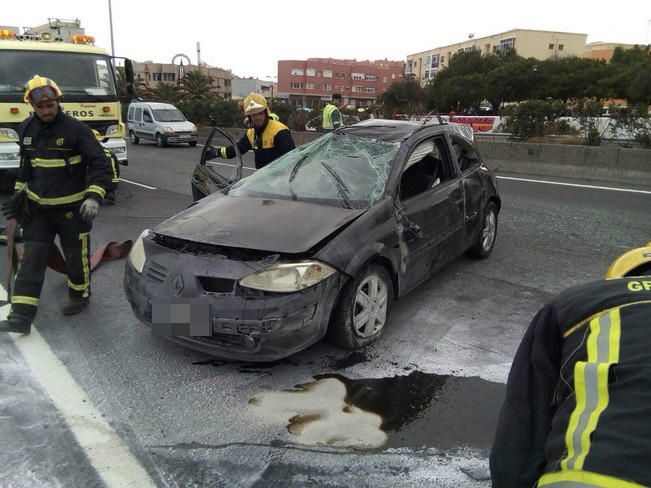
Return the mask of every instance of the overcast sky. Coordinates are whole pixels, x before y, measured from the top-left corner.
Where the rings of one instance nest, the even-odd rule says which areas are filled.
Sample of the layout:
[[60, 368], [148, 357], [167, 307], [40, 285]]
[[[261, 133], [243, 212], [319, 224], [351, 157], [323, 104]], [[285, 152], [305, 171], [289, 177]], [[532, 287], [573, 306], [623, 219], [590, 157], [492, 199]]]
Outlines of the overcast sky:
[[[404, 60], [408, 54], [466, 40], [471, 33], [479, 37], [517, 28], [588, 33], [588, 42], [600, 41], [630, 43], [649, 43], [651, 14], [651, 0], [547, 0], [535, 2], [524, 0], [505, 0], [425, 1], [405, 0], [386, 2], [365, 0], [295, 1], [275, 0], [264, 2], [252, 0], [234, 2], [189, 0], [165, 1], [112, 0], [115, 54], [141, 61], [169, 62], [175, 54], [184, 53], [196, 64], [196, 42], [200, 41], [202, 62], [232, 70], [235, 75], [265, 77], [277, 75], [277, 60], [282, 59], [302, 59], [313, 57]], [[12, 7], [2, 9], [0, 24], [24, 27], [46, 23], [47, 17], [80, 18], [87, 34], [96, 36], [96, 44], [110, 50], [108, 0], [32, 0], [24, 3], [1, 0]]]

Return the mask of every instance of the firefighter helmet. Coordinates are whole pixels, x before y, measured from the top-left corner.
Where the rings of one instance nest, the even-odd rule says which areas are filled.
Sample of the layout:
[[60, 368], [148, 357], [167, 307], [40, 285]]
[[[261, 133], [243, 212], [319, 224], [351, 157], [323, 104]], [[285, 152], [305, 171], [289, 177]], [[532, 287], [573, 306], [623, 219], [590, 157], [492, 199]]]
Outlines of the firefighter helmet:
[[28, 81], [25, 87], [24, 101], [37, 104], [45, 100], [57, 100], [61, 97], [63, 93], [55, 82], [48, 78], [35, 75], [32, 79]]
[[267, 101], [266, 101], [265, 97], [259, 94], [251, 92], [243, 101], [243, 108], [246, 116], [254, 115], [259, 113], [266, 110], [268, 116], [270, 112]]
[[610, 266], [605, 276], [606, 279], [620, 278], [627, 276], [638, 276], [651, 274], [651, 242], [648, 242], [645, 246], [633, 249], [616, 258]]

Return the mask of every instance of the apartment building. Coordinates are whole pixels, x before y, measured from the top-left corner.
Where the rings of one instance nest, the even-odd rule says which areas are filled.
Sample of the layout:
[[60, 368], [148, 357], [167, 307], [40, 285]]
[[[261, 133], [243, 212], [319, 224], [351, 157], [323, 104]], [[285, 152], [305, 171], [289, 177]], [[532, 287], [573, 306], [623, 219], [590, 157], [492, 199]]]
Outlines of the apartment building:
[[198, 71], [212, 80], [212, 91], [223, 98], [230, 98], [232, 93], [232, 74], [230, 70], [204, 65], [199, 66], [191, 64], [183, 66], [170, 63], [157, 63], [150, 61], [143, 62], [134, 62], [134, 75], [137, 81], [141, 81], [146, 88], [154, 88], [161, 82], [177, 84], [184, 74], [190, 71]]
[[401, 81], [404, 77], [404, 62], [384, 60], [366, 61], [326, 58], [309, 58], [305, 60], [282, 60], [278, 62], [278, 98], [286, 99], [291, 106], [306, 108], [319, 108], [332, 99], [333, 93], [341, 93], [345, 106], [352, 108], [373, 105], [375, 101], [394, 81]]
[[405, 70], [405, 75], [420, 81], [423, 85], [441, 69], [449, 66], [450, 60], [457, 53], [476, 50], [484, 55], [502, 52], [509, 49], [515, 49], [518, 54], [526, 58], [531, 57], [542, 60], [552, 57], [576, 56], [580, 57], [584, 55], [586, 48], [587, 34], [537, 30], [515, 29], [508, 31], [488, 36], [476, 38], [471, 36], [465, 41], [408, 55]]
[[264, 96], [268, 99], [273, 98], [277, 95], [277, 84], [276, 82], [257, 79], [252, 77], [246, 78], [236, 77], [233, 77], [231, 86], [232, 90], [232, 100], [240, 100], [245, 98], [250, 92], [258, 93]]

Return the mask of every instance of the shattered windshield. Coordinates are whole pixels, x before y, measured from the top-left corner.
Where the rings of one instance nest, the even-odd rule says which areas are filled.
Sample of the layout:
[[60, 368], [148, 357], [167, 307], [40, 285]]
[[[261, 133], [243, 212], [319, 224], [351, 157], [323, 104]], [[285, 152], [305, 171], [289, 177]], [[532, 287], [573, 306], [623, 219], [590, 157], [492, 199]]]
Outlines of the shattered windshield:
[[399, 143], [382, 142], [346, 134], [330, 133], [287, 154], [233, 186], [228, 194], [235, 196], [254, 196], [308, 201], [352, 208], [366, 208], [373, 205], [382, 198], [390, 171], [392, 161], [400, 146]]

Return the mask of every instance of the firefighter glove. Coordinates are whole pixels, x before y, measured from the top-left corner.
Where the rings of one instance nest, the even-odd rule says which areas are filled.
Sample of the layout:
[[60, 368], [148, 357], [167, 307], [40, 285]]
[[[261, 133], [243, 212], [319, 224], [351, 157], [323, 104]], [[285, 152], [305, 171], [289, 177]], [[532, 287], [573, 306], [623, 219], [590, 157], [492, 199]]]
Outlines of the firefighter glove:
[[95, 217], [97, 216], [99, 208], [99, 203], [96, 199], [92, 198], [87, 198], [82, 204], [80, 210], [80, 214], [83, 219], [88, 222], [92, 222]]
[[14, 193], [10, 199], [3, 203], [1, 207], [3, 215], [9, 220], [11, 219], [15, 219], [20, 223], [24, 223], [28, 222], [30, 214], [29, 209], [29, 204], [26, 193], [23, 189]]

